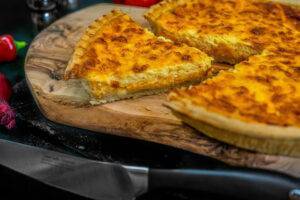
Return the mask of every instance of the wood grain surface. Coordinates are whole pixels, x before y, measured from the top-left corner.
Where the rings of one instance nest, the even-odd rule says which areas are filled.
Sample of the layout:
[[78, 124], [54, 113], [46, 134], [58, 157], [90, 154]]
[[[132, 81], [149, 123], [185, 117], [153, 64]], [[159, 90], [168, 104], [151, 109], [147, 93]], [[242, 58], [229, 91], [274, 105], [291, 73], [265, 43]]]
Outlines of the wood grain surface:
[[163, 106], [166, 94], [150, 96], [135, 99], [125, 100], [98, 106], [91, 106], [87, 104], [89, 98], [87, 94], [83, 95], [84, 91], [75, 80], [67, 81], [61, 80], [68, 61], [72, 53], [77, 40], [91, 21], [117, 7], [126, 12], [145, 27], [149, 26], [142, 16], [145, 10], [140, 8], [120, 6], [109, 4], [98, 4], [67, 16], [56, 22], [39, 34], [32, 43], [28, 51], [25, 64], [25, 71], [27, 82], [40, 109], [47, 118], [55, 122], [67, 125], [90, 130], [101, 133], [111, 134], [135, 138], [139, 139], [168, 145], [179, 148], [199, 154], [209, 156], [233, 165], [243, 166], [257, 168], [272, 169], [300, 177], [300, 159], [296, 158], [272, 155], [267, 155], [253, 152], [237, 148], [214, 140], [207, 137], [184, 124], [172, 114], [170, 110]]

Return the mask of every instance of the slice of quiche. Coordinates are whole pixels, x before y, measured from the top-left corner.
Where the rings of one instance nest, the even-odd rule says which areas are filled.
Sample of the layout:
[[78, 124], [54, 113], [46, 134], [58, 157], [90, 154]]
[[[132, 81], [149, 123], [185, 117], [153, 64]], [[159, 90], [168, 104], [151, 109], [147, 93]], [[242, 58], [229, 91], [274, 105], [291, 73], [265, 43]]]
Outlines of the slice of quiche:
[[[146, 18], [150, 23], [154, 31], [157, 35], [161, 35], [174, 41], [183, 42], [198, 48], [214, 58], [218, 62], [224, 62], [232, 64], [238, 63], [246, 59], [252, 55], [261, 53], [263, 49], [271, 43], [276, 45], [281, 42], [278, 36], [288, 34], [290, 30], [286, 28], [298, 22], [298, 30], [299, 28], [299, 16], [293, 8], [276, 3], [260, 0], [165, 0], [160, 3], [152, 7], [145, 15]], [[289, 42], [289, 38], [285, 37], [285, 42]]]
[[[300, 156], [300, 148], [299, 144], [300, 136], [300, 51], [297, 50], [299, 56], [290, 57], [286, 60], [284, 57], [272, 55], [256, 56], [251, 57], [249, 61], [242, 62], [233, 69], [228, 71], [223, 71], [213, 78], [207, 80], [199, 85], [190, 87], [185, 89], [178, 89], [171, 92], [168, 97], [169, 101], [167, 105], [175, 111], [175, 114], [188, 124], [205, 134], [216, 139], [244, 148], [272, 154], [283, 154], [293, 156]], [[290, 63], [291, 67], [282, 63]]]
[[118, 10], [114, 10], [110, 14], [106, 15], [92, 23], [85, 32], [75, 48], [73, 55], [67, 67], [65, 74], [65, 79], [81, 79], [84, 86], [89, 92], [92, 99], [91, 103], [95, 104], [115, 101], [116, 100], [159, 93], [179, 85], [201, 81], [206, 76], [206, 71], [210, 68], [212, 59], [204, 53], [197, 49], [183, 44], [175, 44], [171, 41], [155, 35], [135, 22], [126, 14]]

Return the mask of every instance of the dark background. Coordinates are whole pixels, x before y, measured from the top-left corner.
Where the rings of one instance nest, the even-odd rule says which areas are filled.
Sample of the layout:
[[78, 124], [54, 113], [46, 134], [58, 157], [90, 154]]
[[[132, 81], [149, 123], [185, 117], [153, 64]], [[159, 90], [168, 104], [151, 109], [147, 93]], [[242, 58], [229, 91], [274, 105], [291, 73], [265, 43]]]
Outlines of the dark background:
[[[162, 145], [114, 136], [102, 134], [95, 134], [91, 132], [55, 124], [45, 119], [39, 111], [34, 102], [24, 80], [23, 65], [27, 49], [20, 51], [17, 61], [6, 63], [0, 63], [0, 71], [6, 75], [14, 86], [14, 92], [11, 102], [12, 107], [17, 111], [17, 126], [14, 130], [8, 131], [2, 127], [0, 130], [0, 138], [19, 142], [70, 154], [103, 161], [159, 168], [228, 168], [225, 164], [212, 159]], [[43, 12], [33, 12], [27, 8], [25, 0], [0, 0], [0, 35], [5, 34], [12, 34], [16, 40], [24, 40], [30, 43], [38, 32], [42, 29], [42, 24], [36, 25], [32, 19], [43, 15]], [[28, 178], [15, 173], [8, 169], [0, 167], [0, 199], [14, 199], [22, 195], [22, 198], [41, 199], [83, 199], [83, 198], [50, 188]], [[206, 200], [211, 199], [222, 199], [227, 198], [214, 195], [216, 194], [204, 194], [187, 191], [169, 191], [164, 190], [149, 193], [137, 199], [141, 200], [180, 199], [201, 199]], [[81, 0], [76, 10], [96, 3], [107, 2], [111, 1]], [[58, 17], [75, 10], [66, 9], [60, 9], [52, 12]]]

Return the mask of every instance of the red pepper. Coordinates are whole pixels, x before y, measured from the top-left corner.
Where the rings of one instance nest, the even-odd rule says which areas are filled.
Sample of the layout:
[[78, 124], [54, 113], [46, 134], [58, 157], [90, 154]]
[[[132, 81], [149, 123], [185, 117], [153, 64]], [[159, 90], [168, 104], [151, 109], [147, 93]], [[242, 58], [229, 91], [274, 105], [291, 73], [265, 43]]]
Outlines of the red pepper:
[[161, 0], [113, 0], [114, 3], [123, 4], [129, 5], [138, 6], [148, 7], [159, 2]]
[[10, 101], [9, 100], [11, 96], [12, 92], [12, 90], [11, 85], [9, 81], [5, 76], [4, 74], [0, 73], [0, 100]]
[[0, 63], [6, 61], [12, 61], [16, 58], [18, 50], [22, 49], [23, 48], [27, 45], [27, 43], [23, 41], [14, 41], [13, 37], [10, 35], [3, 35], [1, 36], [0, 37]]
[[10, 98], [12, 93], [12, 89], [10, 84], [6, 77], [2, 74], [0, 72], [0, 125], [4, 125], [7, 129], [11, 129], [15, 127], [16, 124], [15, 119], [15, 113], [13, 109], [9, 106], [8, 101]]
[[119, 4], [123, 4], [124, 2], [124, 0], [113, 0], [113, 2]]

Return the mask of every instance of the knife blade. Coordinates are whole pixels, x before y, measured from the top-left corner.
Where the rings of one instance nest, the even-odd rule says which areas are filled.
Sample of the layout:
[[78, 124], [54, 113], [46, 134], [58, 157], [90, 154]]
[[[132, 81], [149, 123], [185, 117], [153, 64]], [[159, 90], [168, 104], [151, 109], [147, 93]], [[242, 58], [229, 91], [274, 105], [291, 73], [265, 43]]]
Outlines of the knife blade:
[[147, 191], [148, 175], [148, 169], [141, 167], [126, 167], [111, 163], [99, 162], [72, 156], [61, 153], [33, 147], [21, 144], [3, 140], [0, 140], [0, 164], [4, 166], [31, 177], [49, 185], [86, 197], [94, 199], [107, 200], [133, 199], [137, 196]]
[[4, 166], [48, 185], [82, 196], [98, 200], [131, 200], [148, 191], [160, 188], [183, 189], [214, 193], [231, 197], [248, 200], [258, 199], [271, 200], [291, 199], [293, 200], [300, 199], [300, 180], [283, 174], [263, 170], [233, 169], [221, 169], [217, 170], [201, 169], [150, 169], [146, 167], [128, 166], [117, 164], [90, 160], [26, 145], [0, 139], [0, 165]]

